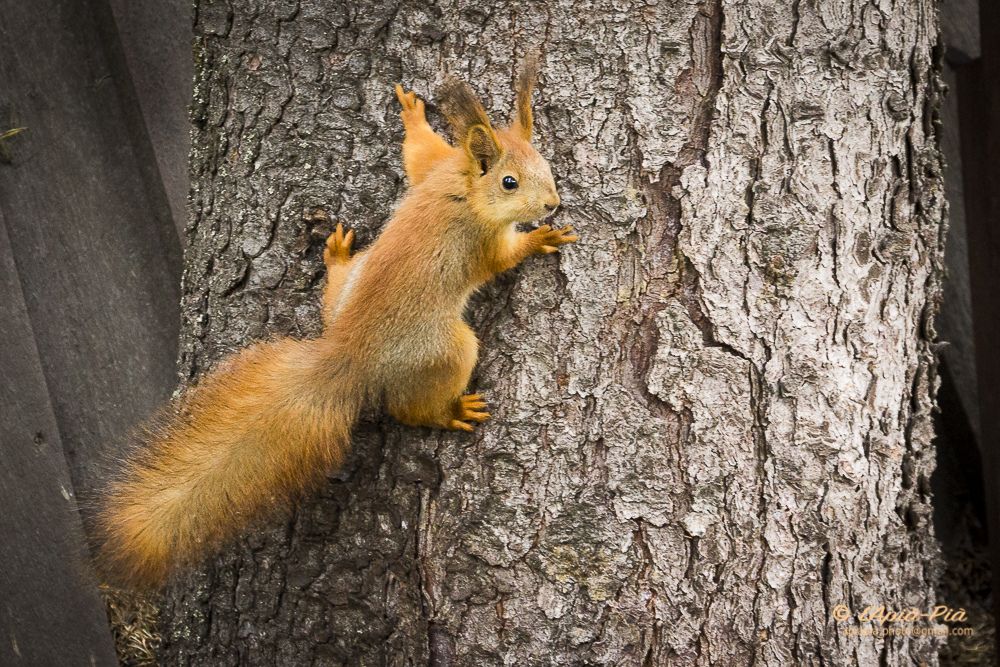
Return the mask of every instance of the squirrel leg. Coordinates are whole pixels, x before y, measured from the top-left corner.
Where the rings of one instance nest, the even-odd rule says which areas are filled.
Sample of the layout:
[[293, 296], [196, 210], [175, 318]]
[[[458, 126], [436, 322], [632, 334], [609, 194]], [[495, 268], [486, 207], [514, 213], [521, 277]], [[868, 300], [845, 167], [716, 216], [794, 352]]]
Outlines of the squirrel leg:
[[470, 431], [474, 428], [469, 422], [484, 422], [491, 416], [480, 409], [487, 407], [481, 395], [463, 395], [476, 362], [478, 343], [473, 332], [461, 321], [454, 325], [455, 344], [452, 355], [445, 359], [440, 359], [409, 375], [405, 385], [395, 384], [386, 394], [386, 407], [391, 414], [407, 425]]
[[510, 269], [516, 266], [531, 255], [553, 253], [558, 250], [558, 246], [578, 240], [578, 236], [571, 234], [573, 228], [569, 225], [555, 231], [547, 224], [527, 233], [517, 233], [512, 236], [509, 244], [498, 250], [491, 261], [490, 268], [496, 274]]
[[403, 88], [397, 84], [396, 92], [403, 108], [401, 115], [406, 133], [402, 148], [405, 168], [412, 187], [421, 183], [440, 161], [452, 155], [456, 149], [450, 146], [441, 136], [434, 132], [426, 120], [424, 102], [416, 97], [415, 92], [404, 93]]
[[329, 327], [336, 312], [339, 300], [352, 268], [351, 245], [354, 238], [354, 233], [352, 229], [345, 233], [342, 225], [338, 223], [336, 229], [328, 238], [324, 252], [324, 260], [327, 270], [327, 281], [323, 291], [323, 305], [322, 312], [325, 327]]

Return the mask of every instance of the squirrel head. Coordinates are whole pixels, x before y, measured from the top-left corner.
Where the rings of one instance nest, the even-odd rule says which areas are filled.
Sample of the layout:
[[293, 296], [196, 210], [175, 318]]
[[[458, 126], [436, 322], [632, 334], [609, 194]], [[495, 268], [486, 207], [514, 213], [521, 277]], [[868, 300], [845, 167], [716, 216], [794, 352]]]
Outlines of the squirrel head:
[[548, 163], [530, 143], [533, 121], [530, 103], [531, 95], [538, 78], [537, 59], [530, 54], [518, 78], [514, 117], [508, 129], [494, 130], [481, 103], [466, 84], [450, 79], [438, 94], [440, 105], [452, 126], [457, 140], [464, 151], [466, 159], [464, 173], [467, 204], [478, 217], [502, 226], [513, 223], [536, 221], [552, 213], [560, 202]]

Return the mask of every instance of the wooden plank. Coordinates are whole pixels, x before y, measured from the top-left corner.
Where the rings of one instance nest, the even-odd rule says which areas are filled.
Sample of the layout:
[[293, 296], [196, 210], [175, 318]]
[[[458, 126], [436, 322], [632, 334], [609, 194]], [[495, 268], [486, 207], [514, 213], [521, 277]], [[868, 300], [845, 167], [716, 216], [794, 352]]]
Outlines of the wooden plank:
[[[86, 492], [99, 487], [105, 448], [112, 455], [125, 433], [169, 395], [173, 386], [179, 309], [180, 244], [141, 122], [129, 122], [128, 69], [110, 65], [108, 54], [120, 50], [90, 13], [104, 5], [55, 0], [27, 5], [0, 0], [0, 36], [6, 47], [0, 63], [0, 131], [20, 125], [29, 128], [0, 148], [0, 287], [0, 366], [3, 370], [0, 386], [0, 579], [0, 665], [117, 665], [103, 606], [95, 587], [70, 477]], [[73, 466], [68, 470], [64, 447]]]
[[30, 3], [0, 0], [0, 40], [4, 45], [4, 57], [0, 59], [0, 126], [29, 128], [8, 141], [8, 164], [0, 164], [0, 210], [3, 214], [71, 477], [81, 497], [96, 487], [104, 471], [99, 463], [104, 451], [113, 452], [127, 433], [168, 397], [174, 385], [179, 315], [180, 246], [172, 221], [156, 216], [125, 124], [121, 101], [105, 58], [90, 5], [72, 0], [40, 0]]
[[193, 4], [188, 0], [157, 0], [150, 2], [134, 2], [127, 0], [92, 0], [111, 68], [124, 74], [115, 80], [127, 84], [118, 88], [124, 100], [134, 98], [134, 113], [127, 114], [136, 124], [132, 143], [138, 146], [149, 145], [149, 154], [140, 156], [144, 163], [148, 161], [156, 178], [160, 179], [165, 199], [182, 243], [187, 220], [188, 174], [188, 154], [190, 146], [190, 129], [188, 110], [192, 96], [194, 69], [192, 54], [193, 27], [192, 22]]
[[57, 428], [32, 333], [3, 220], [0, 215], [0, 341], [0, 369], [0, 491], [0, 611], [0, 664], [7, 666], [32, 665], [90, 666], [118, 665], [104, 609], [88, 567], [87, 551]]

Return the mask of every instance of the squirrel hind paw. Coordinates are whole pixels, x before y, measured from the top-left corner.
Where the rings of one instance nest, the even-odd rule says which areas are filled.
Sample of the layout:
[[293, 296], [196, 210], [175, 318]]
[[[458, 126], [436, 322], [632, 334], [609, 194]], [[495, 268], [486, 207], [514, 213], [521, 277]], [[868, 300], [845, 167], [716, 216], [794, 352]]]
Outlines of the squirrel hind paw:
[[490, 414], [478, 411], [487, 406], [481, 394], [462, 396], [456, 410], [455, 418], [451, 423], [450, 428], [455, 428], [470, 431], [474, 429], [466, 421], [484, 422], [490, 418]]
[[351, 248], [354, 238], [354, 231], [350, 230], [345, 233], [342, 225], [339, 222], [334, 232], [328, 237], [324, 254], [324, 261], [327, 266], [347, 263], [351, 257]]

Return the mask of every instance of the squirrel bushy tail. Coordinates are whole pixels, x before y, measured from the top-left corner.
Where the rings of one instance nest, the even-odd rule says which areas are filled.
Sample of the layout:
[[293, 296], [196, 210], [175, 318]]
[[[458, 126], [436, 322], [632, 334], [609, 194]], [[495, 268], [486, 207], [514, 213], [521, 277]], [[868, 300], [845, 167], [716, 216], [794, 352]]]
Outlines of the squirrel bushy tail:
[[118, 474], [101, 501], [97, 519], [98, 559], [106, 581], [123, 585], [159, 588], [175, 565], [194, 562], [249, 525], [323, 483], [326, 474], [340, 466], [348, 449], [350, 430], [359, 413], [364, 394], [350, 361], [339, 355], [336, 344], [323, 338], [303, 341], [288, 339], [256, 345], [231, 358], [178, 400], [147, 427], [135, 455]]

